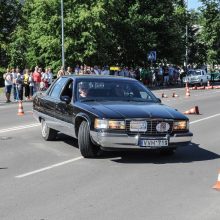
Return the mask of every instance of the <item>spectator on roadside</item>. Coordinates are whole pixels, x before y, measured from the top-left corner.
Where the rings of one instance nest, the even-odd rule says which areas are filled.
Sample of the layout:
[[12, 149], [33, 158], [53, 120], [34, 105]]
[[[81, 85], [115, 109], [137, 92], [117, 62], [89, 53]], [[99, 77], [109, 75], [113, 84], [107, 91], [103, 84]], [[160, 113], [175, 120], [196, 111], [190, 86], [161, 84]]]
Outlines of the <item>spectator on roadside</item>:
[[3, 76], [4, 80], [5, 80], [4, 82], [5, 86], [5, 90], [6, 102], [7, 103], [11, 102], [10, 98], [13, 82], [13, 78], [11, 73], [9, 69], [9, 67], [6, 72]]
[[13, 85], [13, 91], [14, 101], [18, 101], [18, 93], [16, 85], [17, 74], [14, 68], [12, 68], [11, 70]]
[[41, 78], [41, 74], [39, 69], [37, 65], [35, 68], [35, 70], [33, 74], [34, 88], [34, 93], [38, 91], [39, 91], [40, 87]]
[[78, 64], [77, 64], [74, 70], [75, 75], [76, 74], [79, 74], [80, 70], [80, 68]]
[[49, 78], [48, 69], [46, 68], [44, 73], [42, 73], [41, 78], [41, 84], [44, 85], [43, 88], [43, 90], [46, 90], [48, 87]]
[[71, 67], [67, 67], [66, 75], [72, 75], [73, 74], [72, 69]]
[[16, 84], [18, 93], [18, 97], [20, 101], [23, 101], [23, 75], [21, 75], [20, 71], [18, 68], [16, 69], [17, 75]]
[[31, 101], [34, 93], [34, 85], [33, 76], [33, 72], [30, 72], [29, 77], [29, 92], [30, 90], [29, 97]]
[[53, 74], [51, 68], [48, 68], [48, 88], [49, 88], [53, 81]]
[[61, 66], [61, 67], [57, 74], [57, 78], [61, 77], [61, 76], [65, 75], [65, 71], [63, 66]]
[[94, 71], [96, 75], [100, 75], [101, 73], [101, 71], [98, 66], [94, 66]]
[[163, 68], [163, 73], [164, 81], [163, 79], [164, 85], [165, 86], [169, 85], [169, 70], [166, 64]]
[[25, 69], [23, 77], [23, 81], [25, 92], [25, 97], [26, 101], [28, 101], [30, 97], [30, 90], [29, 83], [30, 85], [29, 78], [29, 74], [30, 74], [28, 69]]

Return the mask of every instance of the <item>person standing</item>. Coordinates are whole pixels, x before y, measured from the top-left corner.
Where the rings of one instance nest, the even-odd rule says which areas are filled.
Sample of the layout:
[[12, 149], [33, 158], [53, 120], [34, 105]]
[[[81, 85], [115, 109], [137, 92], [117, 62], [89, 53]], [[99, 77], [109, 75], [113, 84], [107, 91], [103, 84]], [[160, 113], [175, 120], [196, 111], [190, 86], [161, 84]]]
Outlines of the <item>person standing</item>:
[[30, 72], [29, 77], [29, 90], [30, 92], [29, 95], [31, 101], [34, 93], [34, 85], [33, 76], [33, 72]]
[[5, 81], [4, 80], [5, 85], [5, 89], [6, 103], [7, 103], [11, 102], [10, 97], [12, 88], [13, 82], [12, 74], [11, 74], [9, 69], [8, 68], [6, 72], [3, 76], [3, 77]]
[[18, 93], [16, 85], [17, 74], [14, 68], [12, 68], [11, 71], [12, 76], [13, 86], [12, 85], [13, 91], [14, 101], [18, 101]]
[[34, 88], [34, 93], [38, 91], [39, 91], [40, 87], [41, 77], [41, 73], [37, 65], [35, 68], [35, 70], [33, 74]]
[[25, 69], [23, 77], [23, 82], [25, 90], [25, 95], [26, 101], [29, 100], [30, 96], [30, 90], [29, 83], [30, 85], [29, 78], [29, 70], [27, 69]]
[[73, 74], [72, 69], [71, 67], [67, 67], [66, 75], [72, 75]]
[[65, 71], [63, 65], [58, 72], [57, 74], [57, 78], [61, 77], [61, 76], [65, 75]]
[[17, 67], [16, 72], [17, 74], [16, 85], [18, 93], [18, 99], [21, 101], [23, 101], [23, 75], [21, 75], [18, 68]]
[[49, 69], [48, 67], [48, 88], [49, 88], [53, 81], [53, 74], [50, 67]]

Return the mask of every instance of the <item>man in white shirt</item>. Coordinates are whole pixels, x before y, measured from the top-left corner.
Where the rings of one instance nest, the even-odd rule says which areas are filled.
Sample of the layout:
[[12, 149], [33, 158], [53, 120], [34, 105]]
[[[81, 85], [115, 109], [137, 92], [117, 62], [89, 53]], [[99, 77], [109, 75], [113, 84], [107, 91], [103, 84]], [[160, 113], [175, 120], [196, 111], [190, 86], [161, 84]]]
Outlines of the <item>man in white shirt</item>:
[[5, 87], [6, 103], [12, 102], [10, 100], [11, 91], [13, 83], [13, 81], [12, 74], [11, 74], [9, 69], [7, 69], [7, 71], [3, 76], [3, 77], [5, 81], [4, 84], [5, 82]]

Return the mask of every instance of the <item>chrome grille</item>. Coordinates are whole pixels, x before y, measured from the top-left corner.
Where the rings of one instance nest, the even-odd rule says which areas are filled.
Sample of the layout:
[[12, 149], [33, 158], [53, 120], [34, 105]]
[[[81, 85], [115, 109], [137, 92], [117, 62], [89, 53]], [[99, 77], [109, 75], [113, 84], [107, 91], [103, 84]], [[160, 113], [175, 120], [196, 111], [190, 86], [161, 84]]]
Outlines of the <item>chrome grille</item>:
[[[173, 127], [173, 120], [165, 119], [128, 119], [130, 120], [126, 120], [126, 132], [129, 134], [139, 134], [156, 135], [161, 135], [168, 134], [172, 133]], [[143, 120], [147, 121], [147, 131], [145, 132], [140, 132], [130, 131], [130, 122], [133, 121], [143, 121]], [[169, 130], [165, 132], [158, 132], [156, 129], [157, 124], [162, 123], [160, 122], [165, 122], [169, 124], [170, 126]]]

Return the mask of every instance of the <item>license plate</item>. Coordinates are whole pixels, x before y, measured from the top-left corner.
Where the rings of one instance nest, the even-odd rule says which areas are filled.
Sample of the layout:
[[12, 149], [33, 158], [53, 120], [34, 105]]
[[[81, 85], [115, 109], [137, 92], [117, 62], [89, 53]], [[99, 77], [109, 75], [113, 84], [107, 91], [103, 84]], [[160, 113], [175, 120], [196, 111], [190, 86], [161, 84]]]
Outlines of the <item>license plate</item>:
[[140, 146], [143, 147], [159, 147], [168, 146], [168, 140], [152, 140], [148, 139], [150, 140], [141, 140], [140, 142]]
[[147, 122], [145, 121], [131, 121], [130, 124], [130, 131], [141, 132], [146, 132], [147, 130]]

